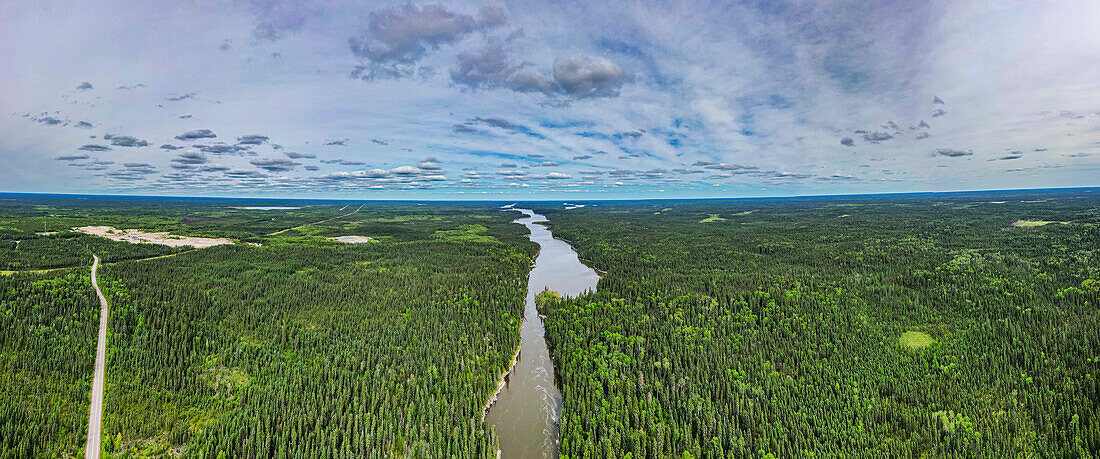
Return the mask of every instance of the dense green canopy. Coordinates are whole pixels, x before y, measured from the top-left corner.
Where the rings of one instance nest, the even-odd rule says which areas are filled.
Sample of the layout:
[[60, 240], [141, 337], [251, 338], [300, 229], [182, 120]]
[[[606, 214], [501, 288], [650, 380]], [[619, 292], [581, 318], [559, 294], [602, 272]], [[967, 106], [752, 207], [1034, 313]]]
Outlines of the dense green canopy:
[[[845, 198], [604, 203], [579, 209], [542, 206], [556, 235], [571, 241], [582, 256], [607, 272], [597, 293], [569, 301], [541, 300], [548, 338], [563, 384], [564, 410], [561, 422], [562, 457], [639, 457], [855, 456], [874, 457], [963, 456], [1012, 457], [1020, 454], [1078, 458], [1100, 450], [1100, 197], [1078, 191]], [[1070, 222], [1039, 227], [1013, 227], [1022, 218]], [[918, 336], [917, 331], [935, 340], [926, 347], [911, 345]]]

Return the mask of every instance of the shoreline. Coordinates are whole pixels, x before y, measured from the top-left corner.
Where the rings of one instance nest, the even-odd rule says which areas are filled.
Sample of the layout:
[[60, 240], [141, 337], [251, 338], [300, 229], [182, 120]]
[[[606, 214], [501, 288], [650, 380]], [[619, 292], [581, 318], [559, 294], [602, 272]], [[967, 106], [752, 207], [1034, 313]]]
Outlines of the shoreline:
[[[522, 340], [517, 346], [509, 367], [503, 372], [498, 379], [497, 387], [493, 394], [489, 398], [482, 410], [481, 420], [485, 421], [489, 410], [496, 402], [501, 391], [506, 385], [505, 378], [515, 369], [522, 346]], [[521, 325], [520, 330], [524, 327]]]

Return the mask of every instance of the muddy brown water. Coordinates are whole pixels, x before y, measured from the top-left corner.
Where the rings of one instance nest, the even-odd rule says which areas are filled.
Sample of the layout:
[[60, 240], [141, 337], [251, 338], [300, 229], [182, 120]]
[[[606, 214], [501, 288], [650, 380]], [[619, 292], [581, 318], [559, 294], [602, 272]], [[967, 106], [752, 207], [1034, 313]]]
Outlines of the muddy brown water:
[[574, 297], [596, 288], [599, 276], [593, 269], [583, 264], [569, 243], [554, 238], [549, 228], [536, 223], [548, 221], [545, 217], [525, 209], [508, 209], [521, 212], [527, 216], [516, 221], [528, 227], [531, 232], [530, 239], [541, 246], [529, 278], [521, 340], [521, 350], [515, 368], [505, 379], [505, 384], [485, 419], [496, 428], [502, 458], [558, 458], [558, 421], [562, 405], [561, 392], [555, 380], [555, 372], [544, 335], [544, 327], [534, 303], [535, 295], [547, 288], [567, 297]]

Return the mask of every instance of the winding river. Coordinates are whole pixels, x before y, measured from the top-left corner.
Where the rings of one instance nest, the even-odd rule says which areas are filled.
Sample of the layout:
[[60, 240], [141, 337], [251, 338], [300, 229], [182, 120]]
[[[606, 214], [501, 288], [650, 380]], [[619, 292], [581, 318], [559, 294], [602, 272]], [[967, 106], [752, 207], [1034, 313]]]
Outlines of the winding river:
[[495, 426], [500, 445], [502, 458], [556, 458], [558, 454], [558, 419], [562, 404], [561, 393], [555, 381], [555, 371], [545, 340], [543, 323], [537, 311], [534, 297], [546, 288], [568, 297], [574, 297], [587, 291], [595, 289], [599, 276], [593, 269], [583, 264], [569, 243], [554, 238], [549, 228], [537, 223], [547, 221], [546, 217], [525, 209], [511, 209], [509, 205], [506, 209], [521, 212], [527, 216], [515, 221], [528, 227], [531, 233], [530, 239], [541, 246], [530, 274], [521, 337], [520, 354], [514, 368], [505, 378], [505, 385], [499, 393], [496, 403], [491, 406], [486, 421]]

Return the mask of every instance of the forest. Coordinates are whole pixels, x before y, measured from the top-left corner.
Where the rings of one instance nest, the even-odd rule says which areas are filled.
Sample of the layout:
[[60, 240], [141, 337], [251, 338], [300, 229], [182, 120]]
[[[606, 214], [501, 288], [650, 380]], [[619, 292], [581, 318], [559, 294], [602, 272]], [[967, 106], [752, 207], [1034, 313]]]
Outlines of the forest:
[[[166, 252], [158, 246], [137, 243], [132, 251], [117, 251], [113, 241], [84, 244], [85, 235], [72, 237], [71, 244], [38, 246], [75, 252], [21, 260], [52, 260], [33, 269], [74, 263], [69, 269], [12, 271], [2, 276], [0, 350], [0, 457], [78, 455], [83, 447], [99, 308], [88, 279], [91, 254], [119, 253], [99, 269], [99, 283], [111, 304], [102, 450], [111, 457], [184, 455], [190, 457], [495, 457], [497, 439], [480, 415], [516, 348], [529, 268], [537, 248], [510, 214], [487, 205], [371, 203], [356, 211], [360, 203], [308, 203], [300, 210], [229, 210], [227, 203], [124, 200], [91, 206], [55, 201], [3, 205], [0, 223], [9, 239], [31, 238], [41, 231], [41, 213], [49, 212], [54, 231], [91, 223], [200, 236], [234, 237], [260, 246], [239, 243], [196, 250], [182, 248], [176, 256], [149, 258]], [[328, 238], [345, 235], [369, 236], [373, 242], [345, 245]]]
[[555, 235], [570, 241], [581, 256], [606, 272], [595, 293], [572, 300], [540, 295], [540, 312], [546, 316], [547, 338], [562, 382], [561, 457], [1043, 457], [1094, 457], [1100, 449], [1100, 196], [1093, 190], [1044, 191], [736, 200], [603, 202], [570, 211], [550, 204], [532, 206], [547, 216]]
[[[577, 207], [545, 202], [520, 204], [547, 216], [554, 235], [572, 243], [581, 258], [605, 273], [595, 292], [572, 299], [542, 293], [537, 300], [561, 385], [560, 454], [562, 458], [763, 457], [1091, 457], [1100, 449], [1100, 192], [1076, 190], [716, 200], [600, 201]], [[288, 201], [3, 195], [0, 205], [0, 458], [81, 456], [85, 438], [99, 308], [89, 277], [92, 253], [101, 256], [98, 283], [111, 303], [102, 447], [106, 457], [496, 457], [497, 433], [480, 416], [518, 344], [528, 274], [539, 247], [498, 203]], [[231, 238], [235, 243], [200, 249], [120, 242], [72, 231], [82, 225], [105, 225], [190, 236]], [[369, 243], [344, 244], [331, 237], [369, 236]]]

